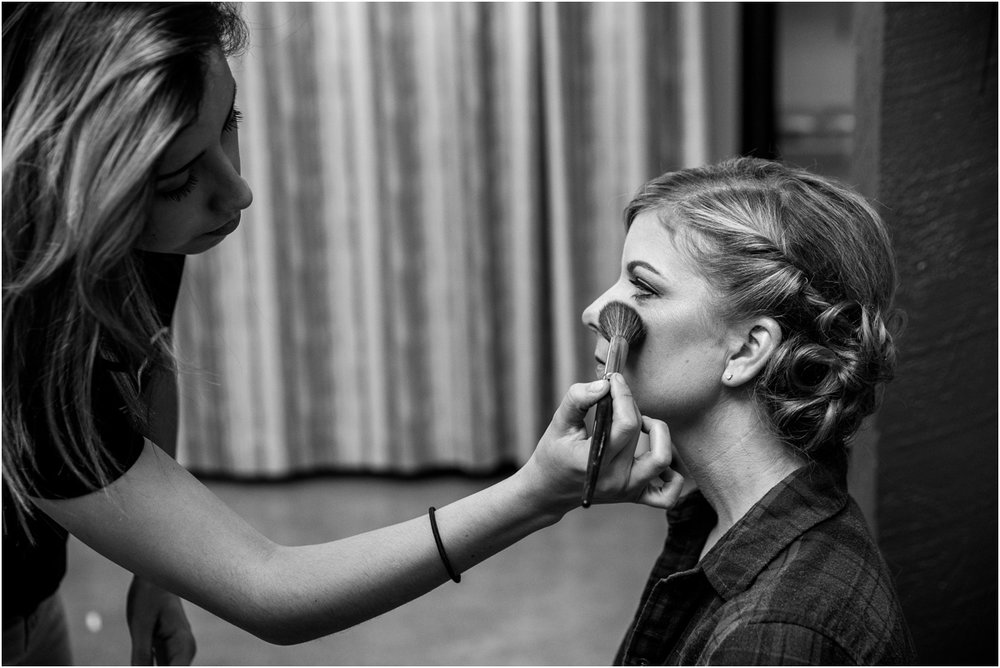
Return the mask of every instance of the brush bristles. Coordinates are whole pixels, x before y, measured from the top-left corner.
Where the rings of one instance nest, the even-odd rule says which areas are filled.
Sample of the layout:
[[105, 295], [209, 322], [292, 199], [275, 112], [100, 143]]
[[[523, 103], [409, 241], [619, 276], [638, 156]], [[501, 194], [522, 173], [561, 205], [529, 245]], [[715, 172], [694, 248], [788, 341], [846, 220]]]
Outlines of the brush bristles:
[[634, 309], [621, 302], [611, 302], [603, 307], [599, 315], [599, 324], [603, 334], [609, 341], [618, 336], [626, 340], [630, 347], [635, 347], [641, 342], [645, 335], [645, 329], [641, 319]]

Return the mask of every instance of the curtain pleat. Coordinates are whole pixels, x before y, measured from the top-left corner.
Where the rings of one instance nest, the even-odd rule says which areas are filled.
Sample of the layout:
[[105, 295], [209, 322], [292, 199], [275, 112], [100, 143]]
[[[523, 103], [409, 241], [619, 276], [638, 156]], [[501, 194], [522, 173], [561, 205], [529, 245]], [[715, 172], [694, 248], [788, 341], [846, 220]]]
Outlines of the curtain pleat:
[[182, 396], [181, 460], [195, 472], [266, 476], [327, 470], [399, 472], [444, 468], [483, 472], [526, 461], [568, 385], [592, 378], [594, 337], [580, 324], [580, 311], [616, 278], [624, 234], [620, 212], [640, 183], [678, 162], [680, 129], [676, 93], [677, 43], [651, 27], [673, 25], [676, 6], [656, 3], [248, 3], [243, 7], [252, 31], [251, 49], [233, 64], [245, 121], [240, 129], [243, 170], [256, 196], [238, 232], [212, 252], [190, 258], [176, 321]]

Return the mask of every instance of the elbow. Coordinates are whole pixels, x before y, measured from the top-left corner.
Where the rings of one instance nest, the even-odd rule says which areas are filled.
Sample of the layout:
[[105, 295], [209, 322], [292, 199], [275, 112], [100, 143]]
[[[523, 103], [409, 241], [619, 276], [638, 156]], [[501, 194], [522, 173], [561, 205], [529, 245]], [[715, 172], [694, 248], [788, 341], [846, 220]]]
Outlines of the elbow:
[[297, 578], [288, 575], [296, 572], [295, 566], [284, 562], [279, 558], [283, 551], [279, 549], [272, 554], [262, 568], [256, 570], [248, 581], [254, 583], [245, 590], [242, 604], [236, 606], [237, 619], [232, 620], [236, 625], [267, 643], [280, 646], [290, 646], [315, 640], [340, 631], [348, 627], [351, 623], [341, 623], [334, 611], [323, 605], [316, 598], [315, 591], [310, 591]]
[[273, 619], [268, 622], [257, 622], [243, 626], [244, 630], [252, 634], [261, 640], [270, 644], [280, 646], [290, 646], [312, 641], [341, 630], [334, 628], [327, 628], [320, 630], [304, 624], [293, 624], [286, 620], [277, 620]]
[[327, 634], [319, 632], [311, 632], [309, 624], [300, 622], [295, 615], [276, 607], [266, 608], [255, 605], [243, 610], [239, 615], [230, 615], [227, 620], [231, 623], [261, 640], [269, 644], [280, 646], [288, 646], [310, 641]]
[[325, 628], [319, 628], [315, 621], [296, 607], [290, 607], [272, 599], [256, 600], [241, 609], [237, 614], [228, 616], [228, 621], [263, 641], [270, 644], [280, 646], [290, 646], [314, 640], [339, 630], [325, 625]]
[[290, 646], [316, 639], [312, 636], [308, 636], [285, 629], [283, 629], [275, 625], [266, 624], [260, 625], [255, 628], [246, 628], [246, 630], [258, 638], [270, 644], [280, 646]]
[[287, 646], [296, 644], [291, 635], [280, 620], [273, 618], [269, 621], [265, 616], [255, 615], [250, 618], [239, 619], [238, 626], [259, 639], [269, 644], [281, 646]]

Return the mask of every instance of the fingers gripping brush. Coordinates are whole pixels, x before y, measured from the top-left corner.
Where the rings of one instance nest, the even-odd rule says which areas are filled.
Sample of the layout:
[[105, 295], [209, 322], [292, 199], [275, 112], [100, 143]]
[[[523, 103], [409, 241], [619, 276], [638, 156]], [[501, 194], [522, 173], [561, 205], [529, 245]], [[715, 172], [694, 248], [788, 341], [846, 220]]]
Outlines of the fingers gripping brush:
[[[629, 306], [620, 302], [611, 302], [604, 306], [599, 315], [599, 325], [604, 335], [610, 342], [605, 368], [605, 378], [620, 371], [625, 365], [630, 348], [638, 347], [645, 335], [645, 328], [638, 314]], [[612, 399], [610, 393], [599, 401], [596, 408], [585, 483], [581, 505], [586, 508], [591, 505], [606, 444], [609, 438], [612, 424]]]

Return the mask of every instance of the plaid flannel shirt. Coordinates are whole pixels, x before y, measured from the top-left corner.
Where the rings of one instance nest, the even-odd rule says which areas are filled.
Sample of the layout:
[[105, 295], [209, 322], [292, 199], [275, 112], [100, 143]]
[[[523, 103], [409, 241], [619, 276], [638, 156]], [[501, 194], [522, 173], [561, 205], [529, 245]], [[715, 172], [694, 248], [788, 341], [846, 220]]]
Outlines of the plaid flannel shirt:
[[913, 664], [917, 658], [888, 569], [869, 532], [858, 506], [832, 477], [816, 464], [799, 469], [773, 488], [739, 520], [699, 562], [700, 552], [717, 517], [700, 492], [694, 492], [668, 513], [668, 538], [643, 592], [637, 613], [614, 662], [627, 665], [680, 665], [703, 664], [758, 665], [796, 664], [833, 665]]

